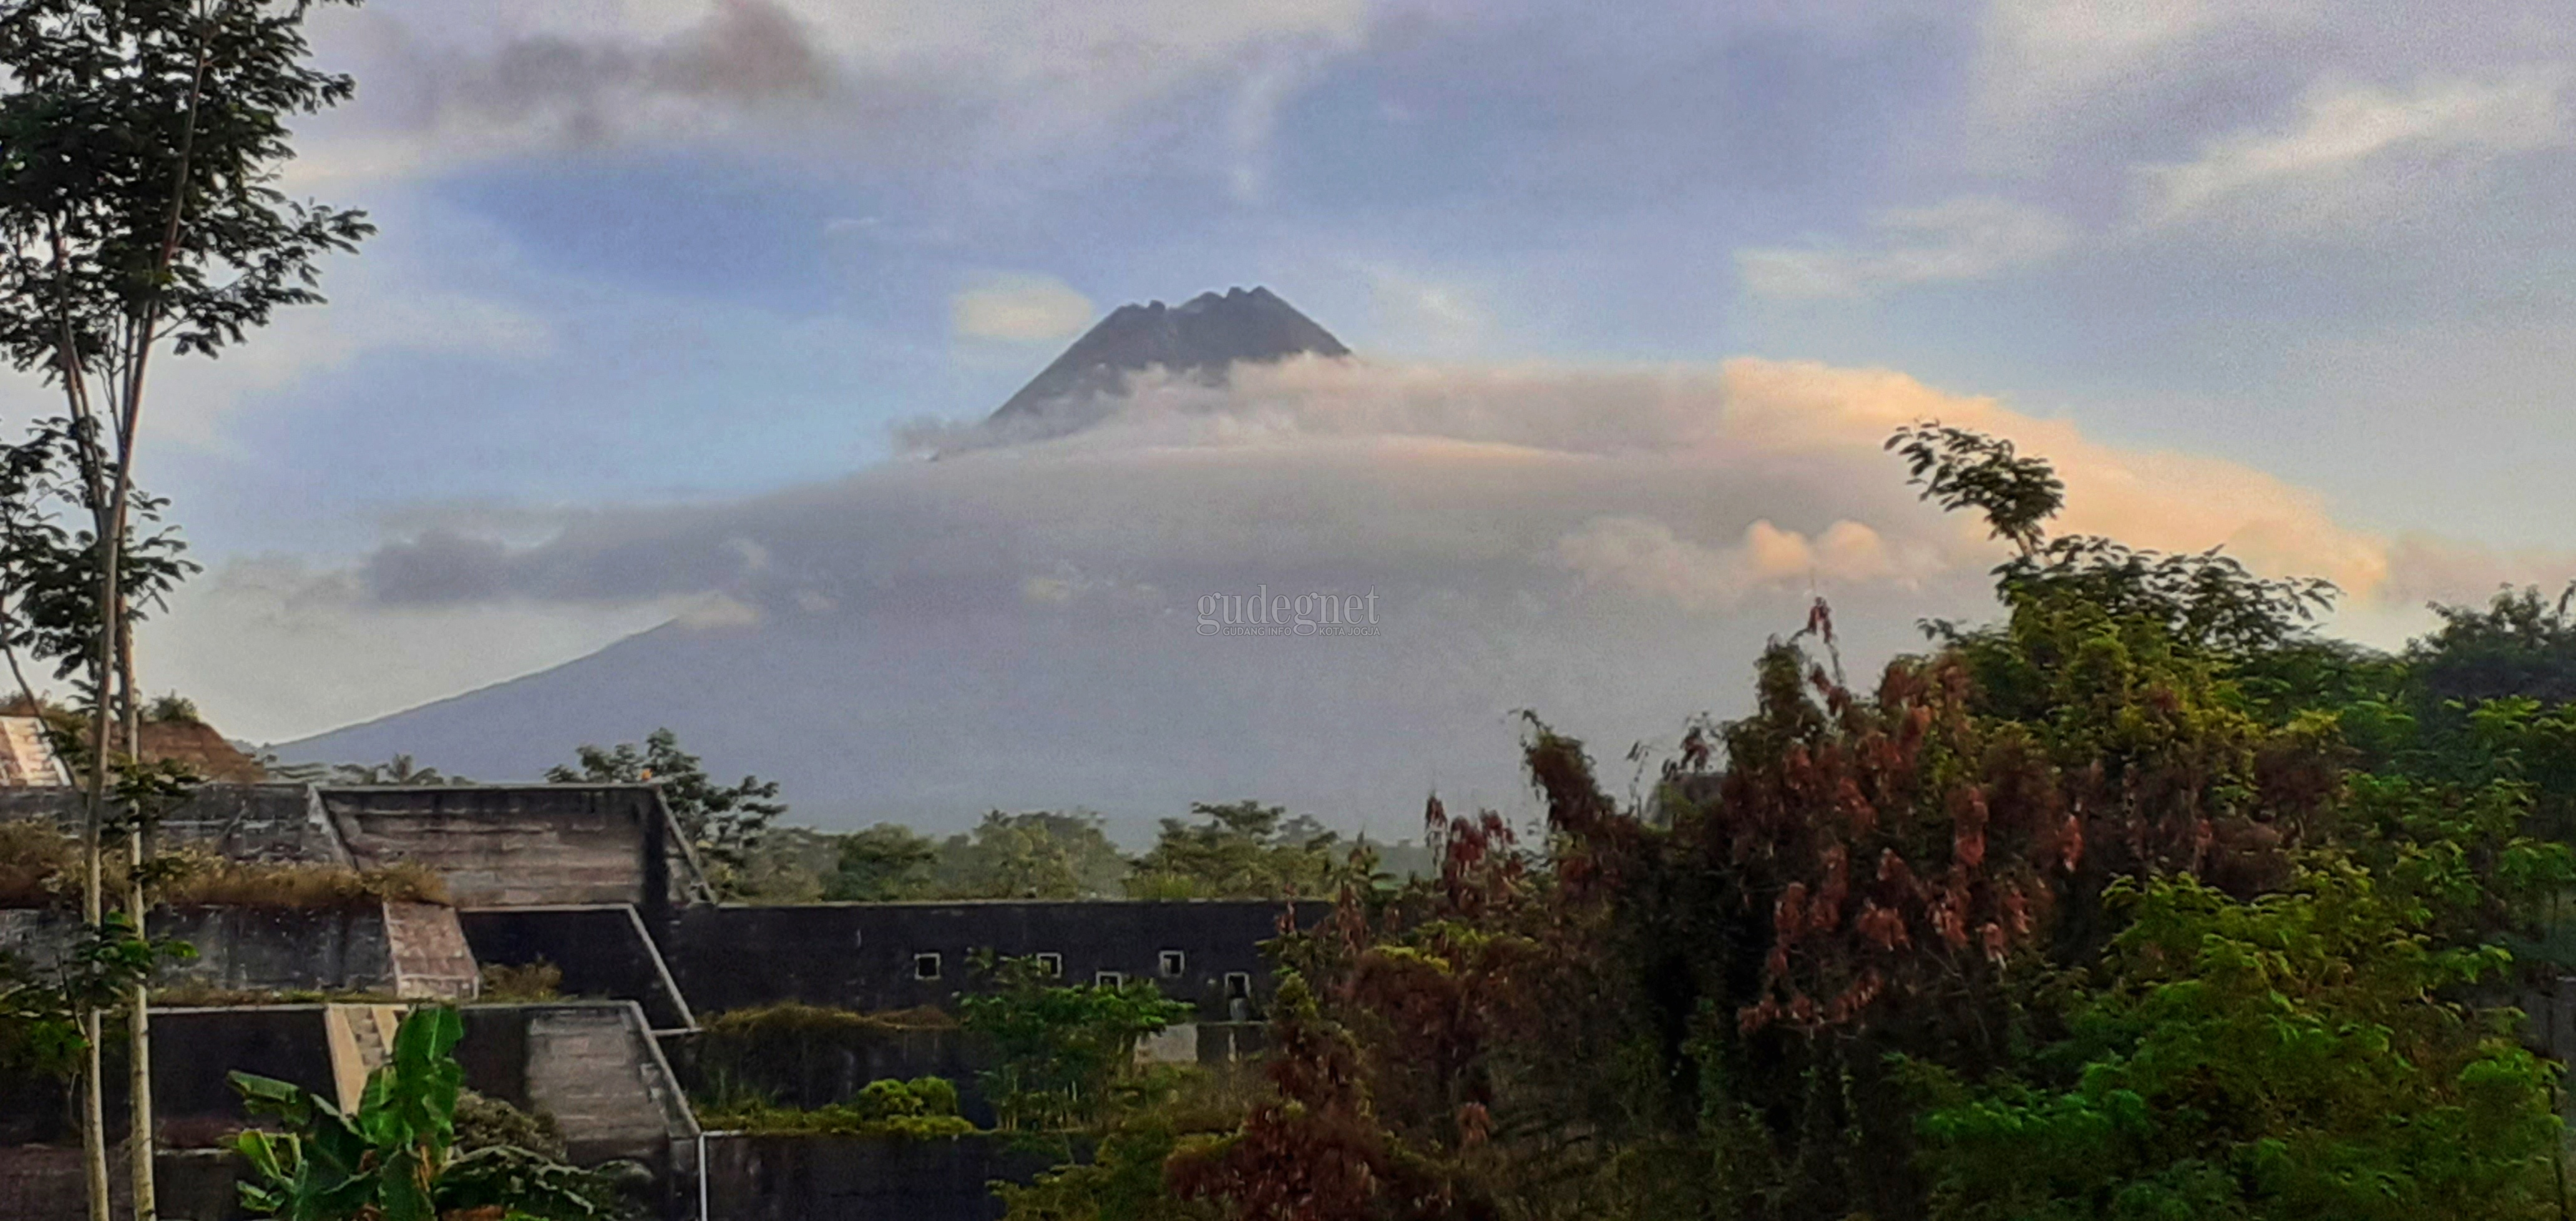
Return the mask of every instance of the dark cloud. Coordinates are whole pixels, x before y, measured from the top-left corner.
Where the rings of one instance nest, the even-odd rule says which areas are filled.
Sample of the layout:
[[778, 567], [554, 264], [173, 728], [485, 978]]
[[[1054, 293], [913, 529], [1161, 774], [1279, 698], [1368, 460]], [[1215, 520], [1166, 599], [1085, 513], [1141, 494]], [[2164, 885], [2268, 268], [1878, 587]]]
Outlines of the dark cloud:
[[492, 600], [512, 593], [511, 550], [500, 541], [468, 537], [446, 529], [432, 529], [412, 538], [384, 545], [366, 559], [360, 574], [363, 585], [379, 599], [389, 603], [431, 606]]
[[[546, 125], [562, 139], [587, 143], [638, 134], [656, 121], [655, 105], [677, 103], [730, 111], [811, 107], [848, 97], [841, 68], [804, 21], [772, 0], [723, 0], [703, 21], [662, 39], [541, 33], [510, 38], [490, 47], [466, 49], [431, 39], [408, 23], [380, 24], [376, 49], [386, 62], [370, 76], [370, 114], [395, 117], [407, 127], [432, 128], [461, 119], [479, 125]], [[379, 94], [400, 102], [377, 102]]]

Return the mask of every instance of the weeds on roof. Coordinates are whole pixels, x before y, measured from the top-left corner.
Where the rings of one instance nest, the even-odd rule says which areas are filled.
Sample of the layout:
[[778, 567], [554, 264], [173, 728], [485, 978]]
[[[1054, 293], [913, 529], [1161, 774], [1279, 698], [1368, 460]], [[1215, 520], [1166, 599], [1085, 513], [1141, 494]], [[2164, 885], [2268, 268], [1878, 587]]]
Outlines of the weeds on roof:
[[[450, 903], [444, 881], [430, 869], [407, 862], [365, 871], [320, 863], [240, 861], [184, 845], [163, 852], [151, 864], [151, 892], [164, 908], [237, 907], [291, 910], [324, 910], [367, 907], [379, 902]], [[79, 890], [79, 841], [45, 822], [0, 822], [0, 908], [68, 908], [77, 905]], [[106, 861], [109, 893], [123, 892], [127, 866], [120, 855]]]

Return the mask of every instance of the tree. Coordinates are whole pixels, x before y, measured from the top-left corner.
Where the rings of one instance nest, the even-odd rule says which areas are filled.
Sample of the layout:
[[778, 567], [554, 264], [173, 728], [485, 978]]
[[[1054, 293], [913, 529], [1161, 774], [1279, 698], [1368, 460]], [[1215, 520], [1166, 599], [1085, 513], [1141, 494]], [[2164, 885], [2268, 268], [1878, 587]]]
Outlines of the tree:
[[2045, 1082], [2007, 1074], [1970, 1087], [1946, 1070], [1925, 1068], [1920, 1080], [1937, 1105], [1923, 1117], [1936, 1217], [1964, 1219], [2221, 1217], [2242, 1218], [2532, 1218], [2553, 1215], [2560, 1125], [2549, 1104], [2554, 1072], [2509, 1037], [2443, 997], [2500, 972], [2508, 956], [2492, 949], [2442, 948], [2427, 934], [2421, 912], [2381, 889], [2367, 870], [2328, 855], [2287, 890], [2245, 903], [2178, 874], [2121, 884], [2114, 897], [2132, 917], [2105, 963], [2107, 981], [2078, 1000], [2067, 1040], [2032, 1062]]
[[328, 773], [329, 783], [357, 787], [400, 786], [434, 786], [472, 783], [461, 778], [450, 777], [433, 768], [418, 767], [413, 755], [397, 753], [388, 763], [371, 765], [341, 764], [332, 766]]
[[698, 757], [681, 750], [673, 731], [663, 728], [652, 731], [641, 748], [628, 742], [607, 750], [591, 744], [577, 748], [577, 767], [559, 766], [549, 769], [547, 779], [554, 783], [651, 783], [657, 786], [675, 821], [720, 894], [739, 898], [745, 894], [743, 872], [766, 827], [789, 808], [776, 800], [780, 786], [746, 774], [737, 785], [719, 785], [710, 778]]
[[882, 823], [841, 837], [835, 869], [824, 885], [824, 897], [829, 900], [878, 902], [931, 897], [934, 884], [934, 865], [940, 857], [939, 843], [899, 824]]
[[1992, 536], [2012, 542], [2026, 558], [2036, 552], [2044, 535], [2043, 523], [2063, 508], [2064, 485], [2044, 459], [2020, 455], [2011, 441], [1927, 420], [1894, 432], [1884, 447], [1901, 455], [1908, 465], [1909, 485], [1920, 488], [1923, 499], [1938, 502], [1946, 512], [1972, 507], [1988, 520]]
[[1178, 819], [1163, 819], [1155, 845], [1137, 861], [1125, 887], [1131, 896], [1162, 898], [1267, 898], [1302, 895], [1312, 897], [1326, 893], [1336, 872], [1338, 836], [1308, 817], [1288, 818], [1284, 808], [1248, 799], [1228, 804], [1192, 803], [1191, 815], [1204, 821], [1195, 825]]
[[[312, 0], [29, 0], [0, 9], [0, 63], [10, 83], [0, 98], [0, 347], [19, 371], [37, 371], [64, 395], [64, 416], [39, 426], [49, 448], [67, 449], [75, 472], [70, 502], [87, 516], [94, 602], [87, 677], [92, 703], [85, 919], [101, 926], [98, 850], [108, 819], [111, 724], [133, 744], [138, 720], [127, 544], [155, 506], [133, 488], [148, 371], [156, 352], [212, 355], [266, 322], [277, 307], [318, 302], [316, 260], [351, 248], [371, 231], [359, 213], [288, 201], [272, 186], [292, 151], [284, 120], [345, 101], [354, 83], [307, 67], [303, 22]], [[137, 1216], [153, 1215], [147, 1004], [139, 988], [129, 999], [136, 1102], [131, 1147]], [[85, 1103], [92, 1218], [106, 1216], [104, 1119], [93, 1053]], [[140, 827], [129, 831], [129, 854], [141, 855]], [[84, 1022], [94, 1049], [97, 1019]]]
[[1097, 815], [1086, 813], [1027, 812], [1013, 815], [991, 810], [973, 830], [944, 840], [935, 869], [935, 898], [1083, 898], [1117, 894], [1129, 864], [1107, 836]]
[[2426, 695], [2436, 706], [2445, 701], [2471, 702], [2510, 696], [2530, 697], [2552, 704], [2576, 700], [2576, 620], [2570, 619], [2571, 599], [2576, 599], [2576, 585], [2571, 585], [2554, 599], [2545, 598], [2537, 587], [2500, 590], [2485, 607], [2433, 606], [2443, 623], [2436, 632], [2412, 644], [2407, 652]]
[[[1981, 512], [2014, 552], [1995, 571], [2004, 618], [1981, 627], [1933, 624], [1926, 654], [1896, 659], [1865, 686], [1845, 681], [1825, 606], [1759, 658], [1749, 716], [1693, 723], [1643, 801], [1608, 796], [1582, 744], [1532, 719], [1524, 758], [1548, 814], [1541, 844], [1494, 816], [1425, 811], [1439, 873], [1392, 891], [1345, 877], [1330, 917], [1281, 940], [1266, 1092], [1222, 1135], [1160, 1137], [1141, 1122], [1117, 1159], [1048, 1179], [1037, 1216], [1187, 1216], [1180, 1204], [1279, 1221], [1711, 1216], [1766, 1221], [1927, 1218], [2539, 1216], [2552, 1209], [2553, 1075], [2506, 1038], [2515, 1015], [2492, 1007], [2525, 940], [2559, 935], [2549, 912], [2576, 876], [2542, 812], [2576, 807], [2576, 706], [2497, 698], [2430, 716], [2402, 661], [2318, 640], [2308, 626], [2328, 587], [2256, 576], [2219, 553], [2167, 556], [2045, 531], [2060, 494], [2047, 462], [1990, 437], [1930, 426], [1899, 438], [1928, 497]], [[1164, 1193], [1142, 1200], [1133, 1160], [1160, 1149]]]
[[986, 1039], [997, 1063], [982, 1075], [1003, 1129], [1063, 1132], [1096, 1119], [1115, 1084], [1134, 1070], [1138, 1040], [1189, 1018], [1194, 1009], [1188, 1003], [1164, 998], [1151, 981], [1069, 986], [1056, 983], [1034, 958], [995, 959], [987, 955], [978, 963], [996, 985], [991, 991], [959, 996], [961, 1025]]

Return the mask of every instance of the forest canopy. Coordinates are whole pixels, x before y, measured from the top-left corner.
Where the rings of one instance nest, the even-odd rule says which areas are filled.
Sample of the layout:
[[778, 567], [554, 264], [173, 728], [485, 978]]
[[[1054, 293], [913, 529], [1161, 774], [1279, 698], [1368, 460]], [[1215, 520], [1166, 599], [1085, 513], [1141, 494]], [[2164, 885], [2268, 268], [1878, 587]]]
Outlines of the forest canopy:
[[2050, 531], [2064, 492], [2047, 462], [1997, 438], [1925, 424], [1890, 439], [1926, 499], [1982, 517], [2012, 553], [1994, 572], [2001, 614], [1988, 624], [1928, 623], [1926, 649], [1847, 679], [1825, 602], [1755, 662], [1753, 712], [1691, 725], [1647, 792], [1624, 801], [1600, 784], [1587, 746], [1530, 717], [1524, 756], [1546, 820], [1530, 834], [1494, 814], [1425, 810], [1436, 865], [1408, 884], [1342, 872], [1333, 916], [1275, 946], [1282, 972], [1263, 1090], [1233, 1109], [1150, 1089], [1100, 1124], [1095, 1155], [1007, 1195], [1015, 1218], [1397, 1219], [1466, 1218], [2497, 1218], [2565, 1216], [2558, 1066], [2527, 1047], [2518, 1003], [2554, 989], [2576, 948], [2562, 914], [2576, 801], [2576, 633], [2565, 600], [2510, 590], [2485, 608], [2445, 608], [2441, 629], [2392, 656], [2323, 637], [2313, 623], [2336, 593], [2322, 582], [2258, 576], [2221, 552], [2167, 555]]

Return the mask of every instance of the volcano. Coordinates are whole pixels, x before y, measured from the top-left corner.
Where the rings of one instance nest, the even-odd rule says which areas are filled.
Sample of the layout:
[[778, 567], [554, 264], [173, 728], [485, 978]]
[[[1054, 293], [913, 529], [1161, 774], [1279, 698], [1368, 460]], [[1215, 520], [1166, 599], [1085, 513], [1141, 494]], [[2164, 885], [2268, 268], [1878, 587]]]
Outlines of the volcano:
[[1156, 368], [1221, 385], [1235, 362], [1268, 363], [1302, 355], [1341, 358], [1352, 354], [1336, 337], [1266, 287], [1203, 293], [1174, 308], [1158, 301], [1124, 305], [1102, 319], [993, 413], [988, 424], [1018, 428], [1037, 421], [1085, 422], [1102, 401], [1122, 394], [1129, 377]]

